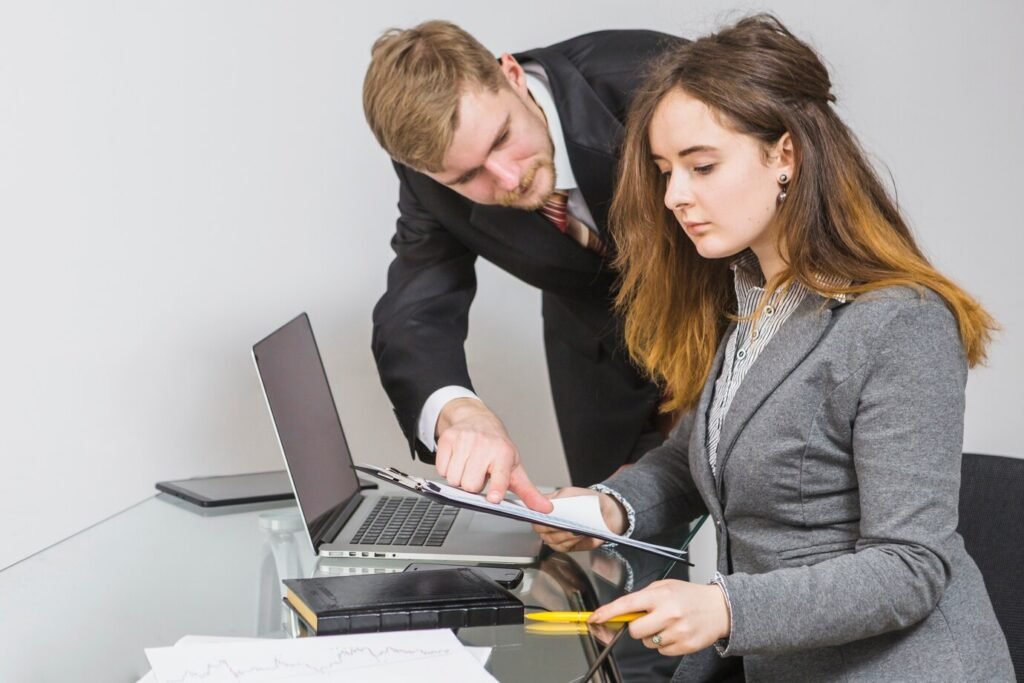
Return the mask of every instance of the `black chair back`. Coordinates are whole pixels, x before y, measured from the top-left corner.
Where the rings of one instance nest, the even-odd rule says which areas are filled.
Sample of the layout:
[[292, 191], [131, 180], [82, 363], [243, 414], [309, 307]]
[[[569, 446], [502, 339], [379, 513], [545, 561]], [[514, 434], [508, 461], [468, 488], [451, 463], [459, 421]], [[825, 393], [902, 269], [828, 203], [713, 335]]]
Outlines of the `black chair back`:
[[1024, 680], [1024, 459], [967, 453], [963, 457], [958, 530], [964, 539], [967, 550], [977, 564], [982, 574], [998, 620], [1006, 637], [1018, 680]]

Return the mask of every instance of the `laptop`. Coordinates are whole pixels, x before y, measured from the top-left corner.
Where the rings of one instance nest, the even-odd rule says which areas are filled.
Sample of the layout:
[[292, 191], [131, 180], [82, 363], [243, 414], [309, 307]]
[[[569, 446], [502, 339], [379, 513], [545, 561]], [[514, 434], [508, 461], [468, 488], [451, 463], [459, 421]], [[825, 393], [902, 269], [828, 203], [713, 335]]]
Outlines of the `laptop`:
[[400, 493], [362, 491], [308, 317], [304, 312], [253, 346], [253, 356], [297, 503], [313, 547], [320, 557], [433, 560], [526, 565], [536, 561], [541, 549], [540, 539], [525, 523], [442, 504], [423, 497]]

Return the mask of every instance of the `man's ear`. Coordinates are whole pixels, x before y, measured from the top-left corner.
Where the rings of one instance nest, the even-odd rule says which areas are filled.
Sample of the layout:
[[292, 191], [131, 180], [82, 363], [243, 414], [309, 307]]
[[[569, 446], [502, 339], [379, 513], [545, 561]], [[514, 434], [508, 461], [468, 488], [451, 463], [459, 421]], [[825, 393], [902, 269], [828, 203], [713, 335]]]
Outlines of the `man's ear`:
[[503, 53], [499, 58], [499, 62], [500, 68], [510, 85], [519, 95], [525, 97], [528, 92], [527, 84], [525, 76], [525, 72], [522, 67], [512, 55], [508, 53]]

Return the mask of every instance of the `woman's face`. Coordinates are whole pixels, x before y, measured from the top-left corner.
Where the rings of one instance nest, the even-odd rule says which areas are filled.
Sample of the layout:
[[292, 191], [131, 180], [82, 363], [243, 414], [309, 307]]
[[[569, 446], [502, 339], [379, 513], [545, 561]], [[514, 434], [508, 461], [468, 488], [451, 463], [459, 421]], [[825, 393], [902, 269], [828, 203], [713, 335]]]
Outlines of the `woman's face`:
[[724, 127], [704, 103], [677, 89], [665, 96], [656, 108], [648, 132], [653, 161], [666, 180], [665, 202], [701, 256], [709, 259], [731, 257], [750, 247], [756, 253], [767, 278], [783, 268], [777, 251], [774, 231], [769, 229], [780, 190], [779, 174], [793, 175], [791, 142], [787, 133], [765, 156], [762, 144], [754, 138]]

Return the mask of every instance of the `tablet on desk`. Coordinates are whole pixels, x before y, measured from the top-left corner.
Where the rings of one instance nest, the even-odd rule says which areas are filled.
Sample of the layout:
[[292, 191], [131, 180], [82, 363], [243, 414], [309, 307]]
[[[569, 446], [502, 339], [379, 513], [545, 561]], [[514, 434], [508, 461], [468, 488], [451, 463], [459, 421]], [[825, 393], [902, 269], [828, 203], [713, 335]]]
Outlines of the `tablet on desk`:
[[[294, 492], [285, 470], [220, 476], [201, 477], [171, 481], [157, 482], [155, 487], [161, 491], [203, 507], [213, 507], [294, 499]], [[359, 477], [360, 489], [377, 489], [377, 483]]]
[[210, 507], [293, 499], [294, 495], [287, 475], [284, 470], [223, 476], [202, 477], [172, 481], [156, 482], [156, 489], [203, 507]]

